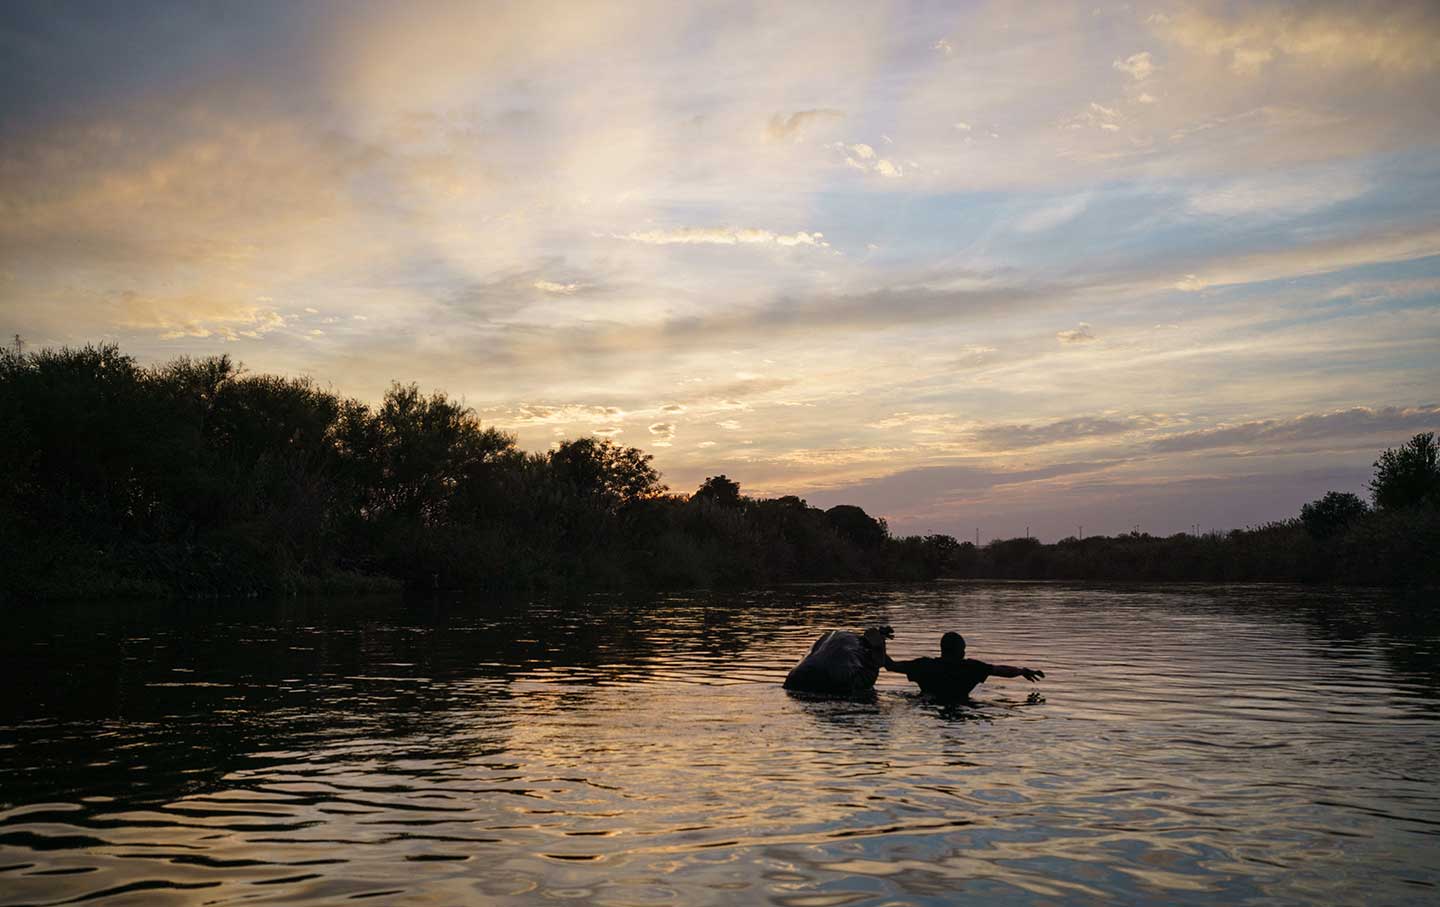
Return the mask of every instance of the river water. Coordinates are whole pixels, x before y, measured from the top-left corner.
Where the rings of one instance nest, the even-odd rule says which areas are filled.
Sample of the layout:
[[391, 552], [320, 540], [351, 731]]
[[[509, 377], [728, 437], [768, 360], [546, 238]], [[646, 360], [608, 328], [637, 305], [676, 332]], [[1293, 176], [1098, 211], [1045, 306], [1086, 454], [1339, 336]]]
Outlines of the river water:
[[[0, 904], [423, 904], [826, 905], [943, 904], [963, 899], [1012, 904], [1440, 904], [1440, 626], [1416, 603], [1376, 593], [1259, 587], [943, 583], [909, 587], [833, 587], [555, 604], [351, 601], [46, 608], [11, 618], [0, 648], [5, 688], [0, 704]], [[963, 631], [975, 658], [1045, 669], [1042, 683], [991, 679], [968, 706], [936, 706], [896, 675], [882, 675], [873, 699], [850, 702], [788, 695], [779, 683], [824, 628], [893, 624], [895, 657], [935, 654], [943, 630]]]

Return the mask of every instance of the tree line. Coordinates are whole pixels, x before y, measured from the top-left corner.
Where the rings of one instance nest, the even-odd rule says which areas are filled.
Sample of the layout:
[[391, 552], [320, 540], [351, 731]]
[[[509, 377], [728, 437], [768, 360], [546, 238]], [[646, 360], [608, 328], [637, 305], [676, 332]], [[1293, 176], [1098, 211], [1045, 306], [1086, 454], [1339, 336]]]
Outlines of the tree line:
[[785, 582], [895, 580], [965, 577], [1334, 581], [1386, 584], [1435, 582], [1440, 538], [1440, 478], [1432, 435], [1422, 435], [1378, 460], [1373, 508], [1351, 495], [1331, 493], [1288, 521], [1223, 534], [1071, 538], [1049, 546], [1032, 539], [1005, 539], [980, 547], [943, 535], [896, 537], [882, 521], [849, 504], [822, 510], [797, 497], [753, 498], [725, 475], [710, 477], [690, 495], [671, 492], [643, 451], [591, 436], [567, 440], [545, 453], [528, 452], [446, 394], [395, 383], [376, 407], [340, 396], [307, 379], [245, 373], [226, 355], [143, 367], [112, 344], [0, 354], [0, 597], [11, 599], [122, 595], [236, 595], [411, 588], [517, 592], [766, 585]]

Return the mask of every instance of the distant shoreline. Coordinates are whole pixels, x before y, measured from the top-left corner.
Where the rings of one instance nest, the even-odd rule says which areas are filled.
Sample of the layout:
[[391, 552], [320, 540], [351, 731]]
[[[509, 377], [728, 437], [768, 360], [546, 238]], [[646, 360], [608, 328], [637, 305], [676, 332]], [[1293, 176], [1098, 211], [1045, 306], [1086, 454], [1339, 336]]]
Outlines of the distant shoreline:
[[0, 601], [82, 598], [217, 597], [453, 590], [527, 594], [633, 590], [750, 589], [797, 583], [954, 579], [1245, 583], [1264, 582], [1433, 587], [1440, 584], [1440, 476], [1433, 435], [1422, 434], [1377, 459], [1373, 507], [1351, 494], [1330, 492], [1293, 518], [1226, 533], [1071, 537], [1047, 544], [1031, 538], [998, 539], [980, 547], [944, 534], [896, 537], [883, 521], [850, 504], [822, 510], [795, 496], [753, 499], [725, 475], [711, 476], [690, 495], [670, 492], [643, 451], [591, 436], [567, 440], [545, 454], [529, 453], [441, 392], [422, 396], [415, 385], [394, 385], [374, 409], [303, 380], [244, 373], [226, 356], [143, 367], [110, 344], [27, 353], [0, 351], [0, 473], [11, 478], [0, 491]]

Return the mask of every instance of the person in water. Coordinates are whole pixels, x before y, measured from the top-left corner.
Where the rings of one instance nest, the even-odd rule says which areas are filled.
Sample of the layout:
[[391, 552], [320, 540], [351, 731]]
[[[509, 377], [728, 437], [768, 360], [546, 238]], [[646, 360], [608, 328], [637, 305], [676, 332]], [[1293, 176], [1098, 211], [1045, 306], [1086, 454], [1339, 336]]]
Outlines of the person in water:
[[887, 670], [905, 674], [910, 681], [919, 684], [921, 692], [938, 699], [953, 701], [966, 699], [974, 687], [992, 676], [1011, 678], [1022, 677], [1032, 682], [1045, 676], [1043, 671], [1005, 665], [997, 665], [965, 657], [966, 642], [958, 632], [946, 632], [941, 639], [941, 658], [924, 657], [903, 661], [896, 661], [885, 655], [884, 666]]

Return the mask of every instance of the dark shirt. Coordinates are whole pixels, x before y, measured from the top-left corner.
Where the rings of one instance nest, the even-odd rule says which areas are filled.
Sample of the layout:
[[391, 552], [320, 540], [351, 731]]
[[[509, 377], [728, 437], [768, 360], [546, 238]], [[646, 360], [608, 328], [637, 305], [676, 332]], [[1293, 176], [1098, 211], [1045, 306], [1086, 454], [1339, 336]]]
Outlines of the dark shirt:
[[923, 657], [911, 660], [891, 662], [889, 670], [904, 673], [909, 680], [920, 685], [921, 692], [939, 699], [960, 700], [966, 699], [976, 685], [985, 681], [992, 674], [992, 665], [976, 659], [948, 660], [943, 658]]

